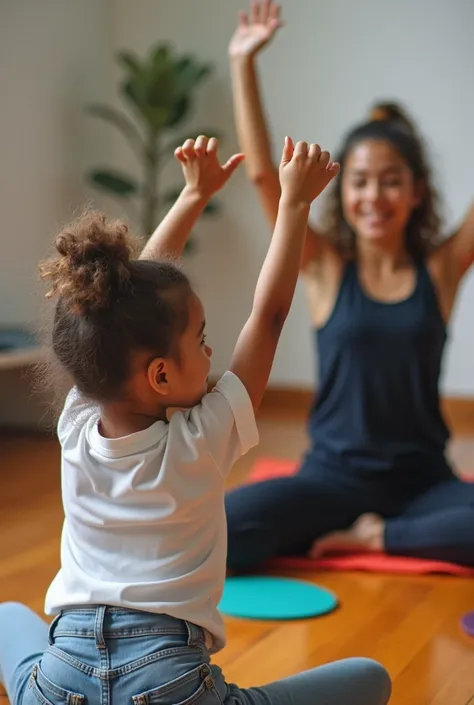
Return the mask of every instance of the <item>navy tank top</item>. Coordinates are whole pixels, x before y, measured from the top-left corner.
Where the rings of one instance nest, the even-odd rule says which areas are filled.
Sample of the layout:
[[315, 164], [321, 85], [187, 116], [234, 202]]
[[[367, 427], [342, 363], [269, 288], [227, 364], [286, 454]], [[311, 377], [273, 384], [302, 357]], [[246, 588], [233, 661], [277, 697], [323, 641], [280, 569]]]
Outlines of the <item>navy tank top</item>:
[[309, 421], [312, 444], [310, 454], [319, 467], [360, 472], [409, 470], [434, 472], [437, 468], [441, 473], [450, 471], [444, 454], [449, 432], [441, 413], [439, 399], [439, 381], [443, 351], [446, 340], [446, 327], [441, 315], [433, 283], [425, 265], [418, 266], [415, 288], [409, 297], [399, 302], [386, 303], [375, 300], [365, 293], [360, 283], [356, 262], [350, 262], [346, 267], [334, 309], [327, 323], [315, 332], [318, 352], [319, 382], [317, 396]]

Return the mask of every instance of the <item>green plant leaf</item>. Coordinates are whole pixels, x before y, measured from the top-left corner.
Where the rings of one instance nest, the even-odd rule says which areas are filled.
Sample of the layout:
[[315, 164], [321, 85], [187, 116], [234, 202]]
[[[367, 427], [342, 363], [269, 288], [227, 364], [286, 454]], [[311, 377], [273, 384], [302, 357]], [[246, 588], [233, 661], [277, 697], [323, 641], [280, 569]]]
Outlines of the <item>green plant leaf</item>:
[[117, 60], [123, 65], [128, 68], [131, 74], [135, 75], [139, 74], [142, 70], [142, 65], [139, 58], [135, 53], [128, 51], [123, 50], [117, 54]]
[[141, 118], [145, 123], [146, 127], [154, 134], [158, 134], [165, 125], [169, 116], [169, 111], [165, 109], [151, 107], [148, 103], [143, 93], [143, 89], [137, 81], [127, 80], [122, 85], [122, 91], [124, 96], [138, 113]]
[[203, 80], [211, 73], [213, 68], [211, 64], [205, 64], [198, 62], [193, 56], [185, 56], [175, 61], [175, 69], [177, 76], [177, 82], [179, 89], [180, 95], [187, 95], [195, 90], [197, 84]]
[[199, 69], [195, 78], [196, 83], [203, 81], [206, 78], [212, 73], [213, 69], [213, 65], [211, 64], [205, 64], [207, 65], [202, 65], [200, 69]]
[[89, 179], [94, 185], [117, 196], [123, 197], [127, 197], [137, 193], [138, 191], [138, 185], [136, 181], [127, 176], [123, 175], [118, 172], [106, 169], [97, 169], [89, 172]]
[[152, 108], [166, 109], [170, 114], [177, 97], [177, 83], [175, 73], [175, 66], [170, 45], [166, 44], [160, 44], [152, 48], [146, 63], [146, 70], [143, 75], [144, 87], [145, 90], [144, 95], [147, 104]]
[[193, 57], [189, 55], [185, 55], [176, 59], [175, 64], [178, 73], [183, 73], [188, 71], [190, 66], [194, 65], [195, 61]]
[[86, 108], [91, 115], [102, 119], [112, 124], [119, 129], [134, 149], [140, 153], [143, 151], [144, 145], [141, 136], [133, 122], [123, 113], [116, 109], [105, 105], [93, 104]]
[[154, 46], [151, 50], [149, 57], [149, 63], [156, 66], [161, 67], [161, 66], [168, 65], [172, 63], [172, 50], [171, 46], [167, 43], [162, 43]]
[[121, 87], [124, 97], [131, 103], [133, 107], [141, 112], [146, 107], [144, 102], [143, 93], [143, 89], [140, 83], [140, 77], [137, 76], [124, 80]]
[[184, 96], [178, 99], [174, 104], [171, 110], [165, 125], [166, 127], [171, 128], [175, 127], [181, 123], [187, 117], [192, 105], [191, 100], [188, 96]]
[[153, 57], [149, 57], [139, 72], [125, 80], [122, 85], [122, 90], [125, 97], [132, 105], [146, 125], [148, 130], [155, 135], [167, 124], [173, 111], [176, 100], [176, 83], [173, 64], [166, 59], [168, 50], [162, 47], [157, 54], [156, 62], [153, 61]]
[[176, 80], [173, 66], [170, 64], [159, 67], [153, 66], [146, 78], [145, 92], [144, 96], [147, 103], [151, 108], [157, 108], [166, 109], [171, 114], [177, 99]]
[[163, 205], [169, 206], [173, 204], [177, 199], [181, 193], [181, 189], [175, 188], [167, 191], [160, 196], [160, 200]]
[[140, 63], [131, 52], [121, 52], [120, 59], [130, 69], [130, 73], [121, 86], [124, 95], [154, 135], [158, 134], [162, 129], [175, 127], [188, 117], [192, 107], [192, 97], [197, 84], [212, 71], [211, 65], [199, 62], [191, 56], [175, 57], [169, 44], [158, 44], [152, 48], [144, 62]]
[[195, 240], [195, 238], [192, 234], [188, 239], [186, 243], [183, 251], [185, 255], [189, 255], [193, 253], [197, 250], [197, 246]]
[[221, 213], [221, 206], [219, 202], [216, 199], [209, 201], [204, 209], [203, 213], [206, 215], [217, 215]]

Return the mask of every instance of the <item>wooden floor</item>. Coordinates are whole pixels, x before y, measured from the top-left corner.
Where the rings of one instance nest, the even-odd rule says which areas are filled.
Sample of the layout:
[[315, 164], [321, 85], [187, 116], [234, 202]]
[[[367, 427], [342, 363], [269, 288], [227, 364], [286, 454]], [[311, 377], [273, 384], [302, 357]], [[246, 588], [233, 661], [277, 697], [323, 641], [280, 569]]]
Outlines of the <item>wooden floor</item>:
[[[319, 619], [286, 623], [263, 623], [227, 619], [228, 645], [215, 659], [225, 670], [227, 678], [245, 686], [260, 684], [333, 660], [353, 656], [367, 656], [382, 661], [394, 680], [394, 692], [391, 702], [395, 705], [474, 705], [474, 640], [462, 635], [458, 622], [463, 613], [474, 608], [474, 580], [441, 577], [413, 578], [353, 573], [314, 572], [303, 576], [335, 591], [343, 604], [335, 614]], [[51, 438], [5, 434], [0, 437], [0, 545], [1, 558], [0, 601], [9, 600], [22, 601], [41, 614], [44, 594], [58, 567], [58, 553], [62, 516], [59, 481], [59, 455], [57, 443]], [[268, 455], [297, 459], [305, 445], [304, 422], [301, 415], [291, 413], [289, 419], [268, 411], [260, 421], [261, 445], [236, 466], [230, 484], [241, 482], [256, 457]], [[474, 432], [470, 438], [456, 439], [451, 453], [460, 468], [474, 470]], [[1, 697], [0, 703], [7, 703], [6, 697]]]

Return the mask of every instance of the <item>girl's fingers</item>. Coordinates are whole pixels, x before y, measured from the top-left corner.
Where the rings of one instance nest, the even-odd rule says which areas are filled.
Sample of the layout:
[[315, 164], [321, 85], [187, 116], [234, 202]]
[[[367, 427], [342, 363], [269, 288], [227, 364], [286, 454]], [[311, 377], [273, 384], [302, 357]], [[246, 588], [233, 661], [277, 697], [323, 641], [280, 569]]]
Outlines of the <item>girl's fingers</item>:
[[260, 16], [260, 6], [258, 0], [252, 0], [250, 14], [250, 23], [252, 24], [256, 24], [259, 22]]
[[330, 154], [329, 152], [325, 150], [326, 151], [322, 151], [319, 157], [319, 165], [325, 169], [328, 165], [330, 160]]
[[315, 143], [311, 144], [308, 152], [308, 156], [312, 159], [318, 160], [319, 156], [321, 153], [321, 149], [319, 145]]
[[269, 14], [270, 19], [278, 21], [280, 21], [281, 11], [281, 7], [278, 3], [272, 2], [270, 7]]
[[298, 141], [295, 147], [294, 153], [295, 157], [298, 156], [307, 156], [308, 152], [308, 146], [307, 142], [303, 141]]
[[244, 27], [248, 26], [248, 16], [246, 12], [241, 10], [238, 14], [238, 22], [239, 26]]
[[222, 167], [222, 169], [227, 176], [230, 177], [234, 171], [235, 171], [245, 158], [245, 155], [242, 153], [237, 153], [232, 156]]
[[261, 4], [260, 5], [260, 14], [259, 19], [260, 23], [265, 24], [267, 23], [270, 14], [271, 6], [271, 0], [262, 0]]
[[206, 153], [209, 141], [207, 137], [203, 135], [200, 135], [196, 140], [194, 147], [194, 150], [197, 156], [204, 156]]
[[182, 163], [185, 164], [186, 162], [187, 161], [183, 152], [183, 148], [181, 146], [177, 148], [174, 153], [176, 158]]
[[207, 155], [212, 154], [217, 152], [219, 144], [217, 138], [213, 137], [209, 139], [207, 146]]
[[294, 146], [291, 137], [286, 136], [285, 139], [282, 155], [281, 163], [284, 165], [290, 162], [293, 156], [294, 150]]
[[195, 144], [193, 139], [187, 139], [184, 144], [182, 148], [182, 150], [186, 159], [190, 160], [194, 159], [195, 156], [194, 145]]

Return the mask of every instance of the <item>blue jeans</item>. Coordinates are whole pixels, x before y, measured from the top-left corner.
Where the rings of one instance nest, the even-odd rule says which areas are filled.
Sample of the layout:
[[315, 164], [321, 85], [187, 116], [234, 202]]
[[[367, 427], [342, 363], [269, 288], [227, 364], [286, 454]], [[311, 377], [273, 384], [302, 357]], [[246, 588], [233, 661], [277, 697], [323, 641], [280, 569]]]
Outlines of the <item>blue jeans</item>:
[[102, 606], [66, 610], [49, 626], [26, 607], [16, 603], [0, 604], [0, 675], [13, 705], [164, 705], [268, 705], [272, 703], [279, 705], [385, 705], [390, 697], [390, 680], [385, 670], [377, 663], [367, 659], [351, 659], [316, 668], [266, 686], [244, 689], [226, 683], [220, 668], [211, 664], [201, 627], [167, 616]]

